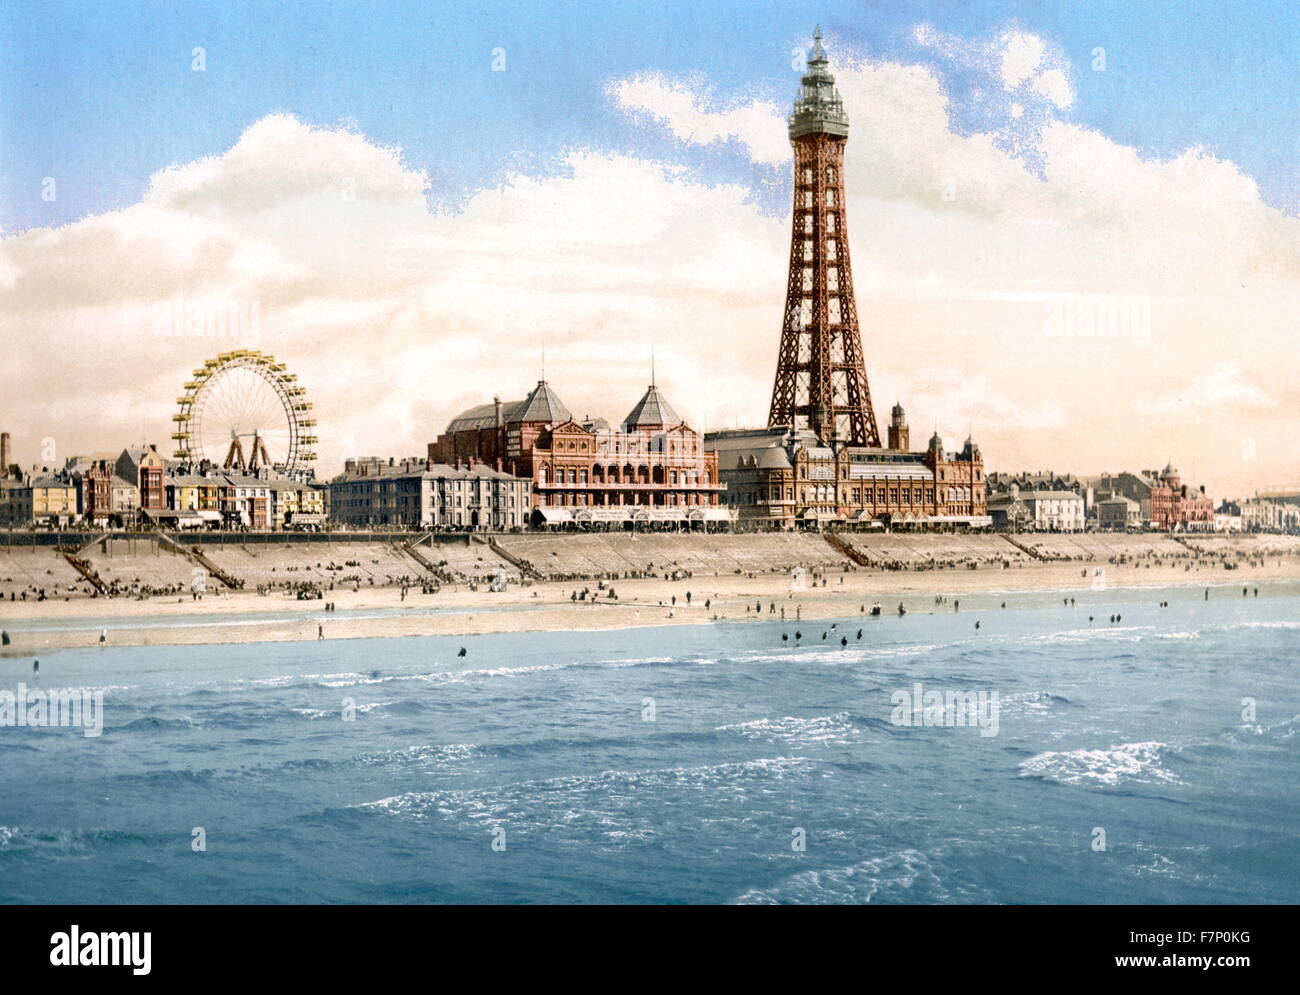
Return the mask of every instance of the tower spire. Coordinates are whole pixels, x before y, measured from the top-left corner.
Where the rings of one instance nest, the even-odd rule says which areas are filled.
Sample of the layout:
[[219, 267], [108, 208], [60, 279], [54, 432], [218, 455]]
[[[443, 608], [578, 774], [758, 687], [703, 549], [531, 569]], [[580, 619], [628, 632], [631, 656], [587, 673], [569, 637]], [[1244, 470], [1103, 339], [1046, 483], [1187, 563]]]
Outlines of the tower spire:
[[794, 190], [793, 225], [786, 302], [768, 426], [811, 430], [824, 445], [837, 441], [849, 445], [879, 447], [881, 443], [866, 376], [851, 275], [844, 196], [843, 161], [849, 123], [817, 28], [807, 70], [788, 120], [790, 140], [794, 150]]

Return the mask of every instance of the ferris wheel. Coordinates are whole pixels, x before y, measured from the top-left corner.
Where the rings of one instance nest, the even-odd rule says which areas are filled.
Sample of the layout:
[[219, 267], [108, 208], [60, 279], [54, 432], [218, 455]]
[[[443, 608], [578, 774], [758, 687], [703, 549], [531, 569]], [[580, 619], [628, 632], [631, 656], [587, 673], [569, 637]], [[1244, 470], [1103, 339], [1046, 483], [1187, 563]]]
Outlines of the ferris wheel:
[[296, 377], [272, 356], [255, 350], [238, 350], [220, 354], [193, 371], [193, 378], [184, 384], [185, 394], [178, 398], [179, 411], [172, 418], [176, 424], [174, 457], [194, 465], [205, 460], [225, 468], [246, 471], [268, 468], [287, 475], [304, 470], [316, 459], [313, 409]]

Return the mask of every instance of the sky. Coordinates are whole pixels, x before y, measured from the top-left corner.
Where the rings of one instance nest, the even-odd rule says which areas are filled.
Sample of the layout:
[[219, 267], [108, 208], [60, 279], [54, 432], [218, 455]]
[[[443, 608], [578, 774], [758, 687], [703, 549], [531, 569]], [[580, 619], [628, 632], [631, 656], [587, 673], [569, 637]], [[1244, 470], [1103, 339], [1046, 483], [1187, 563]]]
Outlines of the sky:
[[[1294, 373], [1294, 316], [1300, 297], [1300, 11], [1285, 2], [590, 3], [11, 3], [0, 9], [0, 324], [8, 365], [0, 416], [24, 465], [150, 440], [170, 450], [171, 413], [191, 369], [226, 348], [262, 347], [290, 366], [315, 402], [323, 475], [349, 455], [417, 455], [459, 410], [493, 397], [522, 398], [542, 372], [573, 411], [620, 421], [647, 384], [653, 347], [659, 386], [696, 429], [763, 424], [774, 372], [789, 240], [790, 156], [784, 124], [813, 25], [820, 23], [851, 122], [846, 165], [848, 224], [868, 376], [879, 413], [901, 400], [918, 438], [937, 428], [953, 448], [973, 433], [991, 469], [1097, 472], [1175, 465], [1215, 497], [1299, 485], [1300, 386]], [[235, 337], [170, 334], [165, 316], [210, 311], [254, 303], [258, 326]]]

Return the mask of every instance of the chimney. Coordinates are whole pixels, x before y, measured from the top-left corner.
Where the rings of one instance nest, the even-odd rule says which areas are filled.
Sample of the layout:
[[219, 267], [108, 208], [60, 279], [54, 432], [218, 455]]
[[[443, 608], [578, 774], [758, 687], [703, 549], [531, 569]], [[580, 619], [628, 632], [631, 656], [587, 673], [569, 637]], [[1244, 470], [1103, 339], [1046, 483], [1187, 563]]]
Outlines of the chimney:
[[502, 403], [500, 397], [496, 396], [493, 400], [494, 406], [494, 416], [496, 428], [501, 428], [503, 423], [503, 412]]
[[7, 475], [10, 467], [10, 453], [11, 440], [9, 432], [4, 432], [0, 434], [0, 475]]

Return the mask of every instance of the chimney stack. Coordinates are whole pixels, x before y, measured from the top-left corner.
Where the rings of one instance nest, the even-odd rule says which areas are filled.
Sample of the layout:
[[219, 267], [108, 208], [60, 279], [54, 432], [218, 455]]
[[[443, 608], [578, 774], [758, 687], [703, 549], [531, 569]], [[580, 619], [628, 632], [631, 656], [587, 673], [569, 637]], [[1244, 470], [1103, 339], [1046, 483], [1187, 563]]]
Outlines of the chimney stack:
[[500, 397], [496, 396], [493, 400], [494, 406], [494, 410], [495, 428], [501, 429], [503, 422], [503, 412], [502, 403]]
[[0, 434], [0, 475], [7, 475], [10, 467], [10, 450], [11, 440], [9, 432], [4, 432]]

